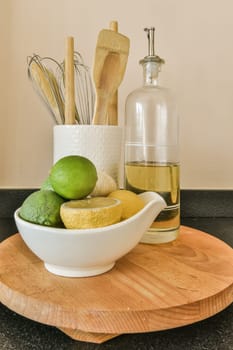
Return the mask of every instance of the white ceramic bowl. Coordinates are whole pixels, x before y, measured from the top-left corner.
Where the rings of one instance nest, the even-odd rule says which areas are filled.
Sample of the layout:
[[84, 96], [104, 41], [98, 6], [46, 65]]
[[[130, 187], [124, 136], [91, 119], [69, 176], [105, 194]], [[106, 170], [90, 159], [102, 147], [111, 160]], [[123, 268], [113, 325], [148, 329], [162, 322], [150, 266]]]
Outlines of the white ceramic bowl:
[[101, 228], [87, 229], [68, 229], [48, 227], [30, 223], [20, 218], [19, 213], [20, 208], [16, 210], [14, 216], [17, 227], [21, 236], [26, 244], [32, 251], [36, 255], [43, 261], [47, 270], [57, 275], [69, 277], [84, 277], [97, 275], [105, 272], [111, 269], [117, 260], [123, 256], [135, 247], [160, 211], [167, 206], [165, 202], [158, 194], [152, 192], [145, 192], [140, 195], [145, 203], [145, 207], [136, 214], [128, 219], [112, 225]]

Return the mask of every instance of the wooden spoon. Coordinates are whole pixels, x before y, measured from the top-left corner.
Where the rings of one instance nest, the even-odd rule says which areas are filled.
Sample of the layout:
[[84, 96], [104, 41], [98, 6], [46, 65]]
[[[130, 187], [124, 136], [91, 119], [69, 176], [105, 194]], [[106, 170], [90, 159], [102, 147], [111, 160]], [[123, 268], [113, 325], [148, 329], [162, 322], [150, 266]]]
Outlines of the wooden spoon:
[[117, 90], [123, 78], [125, 71], [128, 58], [129, 48], [129, 39], [125, 36], [112, 30], [103, 29], [99, 34], [96, 47], [94, 65], [93, 75], [96, 91], [96, 99], [94, 115], [92, 123], [95, 124], [107, 124], [107, 113], [109, 102], [111, 98]]
[[74, 83], [74, 38], [72, 37], [67, 37], [66, 42], [66, 46], [65, 67], [65, 124], [75, 124], [75, 104]]

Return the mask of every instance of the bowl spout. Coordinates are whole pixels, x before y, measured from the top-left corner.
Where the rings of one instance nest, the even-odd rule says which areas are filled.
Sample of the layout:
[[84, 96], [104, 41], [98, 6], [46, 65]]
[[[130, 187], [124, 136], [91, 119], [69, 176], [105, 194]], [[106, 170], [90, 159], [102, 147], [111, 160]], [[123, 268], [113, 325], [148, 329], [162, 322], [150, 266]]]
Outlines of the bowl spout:
[[151, 217], [151, 224], [158, 215], [167, 205], [164, 199], [157, 193], [150, 191], [142, 193], [139, 196], [141, 197], [145, 204], [145, 206], [141, 212], [141, 213], [143, 216], [146, 211], [148, 219]]

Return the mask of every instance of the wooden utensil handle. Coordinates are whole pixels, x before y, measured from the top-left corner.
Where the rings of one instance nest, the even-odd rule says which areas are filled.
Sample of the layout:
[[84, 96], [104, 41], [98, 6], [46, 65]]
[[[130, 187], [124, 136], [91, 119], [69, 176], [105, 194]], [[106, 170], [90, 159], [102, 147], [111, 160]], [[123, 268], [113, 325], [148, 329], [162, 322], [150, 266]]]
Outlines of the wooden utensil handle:
[[[118, 125], [118, 90], [116, 90], [109, 103], [108, 110], [108, 124], [111, 125]], [[112, 30], [116, 32], [118, 32], [118, 22], [116, 21], [111, 21], [109, 27]]]
[[118, 22], [113, 20], [113, 21], [110, 22], [109, 28], [114, 31], [117, 32], [118, 32]]
[[75, 124], [75, 104], [74, 83], [74, 38], [72, 37], [67, 37], [66, 43], [66, 47], [65, 68], [65, 124]]

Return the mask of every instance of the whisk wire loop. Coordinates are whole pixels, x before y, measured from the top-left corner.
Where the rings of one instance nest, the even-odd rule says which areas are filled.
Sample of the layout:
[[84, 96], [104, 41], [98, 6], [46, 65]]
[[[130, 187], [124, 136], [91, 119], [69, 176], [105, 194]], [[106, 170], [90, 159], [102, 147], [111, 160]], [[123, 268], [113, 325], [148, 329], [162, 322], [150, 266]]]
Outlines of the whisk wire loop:
[[[32, 54], [34, 55], [28, 58], [28, 76], [32, 83], [34, 88], [43, 101], [54, 120], [56, 124], [65, 124], [65, 68], [65, 62], [59, 63], [54, 59], [50, 57], [41, 57], [37, 54]], [[95, 97], [92, 79], [89, 71], [89, 67], [85, 65], [81, 54], [75, 51], [74, 56], [75, 104], [75, 119], [77, 124], [91, 124], [94, 110]]]

